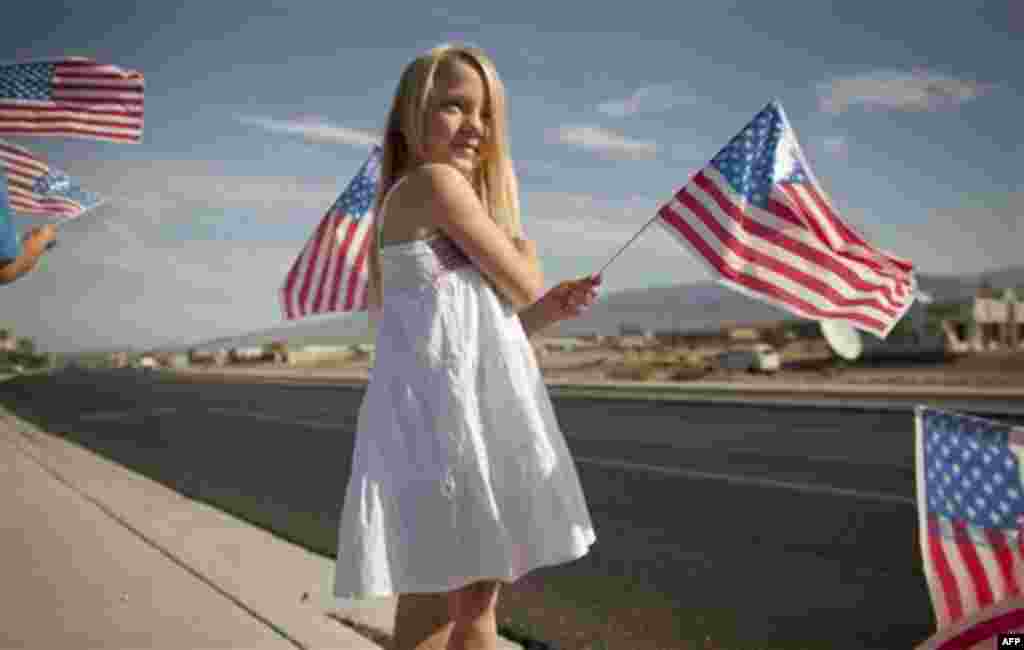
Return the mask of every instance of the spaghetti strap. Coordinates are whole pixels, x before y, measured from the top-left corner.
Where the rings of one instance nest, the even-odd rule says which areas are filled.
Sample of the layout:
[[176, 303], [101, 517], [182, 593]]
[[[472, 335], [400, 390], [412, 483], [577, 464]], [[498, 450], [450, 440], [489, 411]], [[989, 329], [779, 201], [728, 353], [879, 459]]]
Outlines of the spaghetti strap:
[[387, 204], [394, 192], [408, 177], [408, 175], [404, 175], [395, 182], [381, 201], [380, 208], [376, 217], [376, 230], [377, 252], [380, 253], [382, 249], [382, 239], [383, 217], [385, 213]]

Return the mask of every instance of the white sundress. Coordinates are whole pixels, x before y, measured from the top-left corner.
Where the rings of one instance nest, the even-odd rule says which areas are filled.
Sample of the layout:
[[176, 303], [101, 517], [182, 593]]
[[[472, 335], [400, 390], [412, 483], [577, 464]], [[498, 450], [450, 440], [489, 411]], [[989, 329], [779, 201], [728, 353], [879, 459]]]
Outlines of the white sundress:
[[375, 364], [359, 412], [353, 457], [341, 515], [333, 592], [336, 598], [350, 599], [448, 591], [485, 579], [513, 582], [535, 568], [569, 562], [585, 555], [596, 538], [581, 486], [531, 346], [513, 308], [502, 300], [452, 240], [442, 236], [382, 247], [380, 256], [383, 282], [383, 306], [378, 320]]

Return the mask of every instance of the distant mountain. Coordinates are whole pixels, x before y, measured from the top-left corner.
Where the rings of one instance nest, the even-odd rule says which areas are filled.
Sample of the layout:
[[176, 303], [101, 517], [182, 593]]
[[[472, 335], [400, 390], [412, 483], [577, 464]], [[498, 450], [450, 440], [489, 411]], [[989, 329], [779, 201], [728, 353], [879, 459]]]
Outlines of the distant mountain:
[[340, 314], [327, 317], [317, 317], [258, 331], [160, 349], [166, 352], [182, 352], [192, 349], [203, 351], [210, 351], [223, 348], [258, 346], [276, 341], [287, 341], [292, 345], [342, 345], [371, 342], [373, 338], [366, 314]]
[[[685, 330], [718, 329], [723, 322], [745, 323], [788, 319], [793, 318], [786, 312], [711, 282], [664, 287], [626, 290], [604, 295], [586, 315], [552, 328], [548, 335], [574, 336], [592, 333], [616, 336], [622, 326], [653, 330], [678, 329]], [[239, 347], [259, 345], [277, 340], [286, 340], [293, 345], [312, 344], [342, 344], [371, 342], [373, 338], [366, 315], [342, 315], [318, 318], [233, 337], [224, 337], [173, 349], [183, 351], [191, 347], [206, 351], [222, 347]], [[986, 279], [993, 288], [1020, 287], [1019, 295], [1024, 295], [1024, 266], [1013, 266], [978, 274], [956, 275], [918, 274], [920, 289], [931, 294], [937, 302], [965, 302], [971, 300], [978, 289]]]

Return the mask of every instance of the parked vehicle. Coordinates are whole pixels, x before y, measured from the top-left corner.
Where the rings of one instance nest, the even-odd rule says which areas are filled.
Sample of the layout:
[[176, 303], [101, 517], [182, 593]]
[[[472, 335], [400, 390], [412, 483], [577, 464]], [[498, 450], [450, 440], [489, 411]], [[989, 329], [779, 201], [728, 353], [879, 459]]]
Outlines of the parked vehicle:
[[777, 350], [772, 346], [768, 344], [756, 344], [754, 348], [755, 356], [755, 360], [754, 369], [759, 372], [772, 373], [779, 371], [781, 368], [781, 356]]
[[726, 370], [771, 373], [777, 372], [781, 367], [781, 358], [777, 350], [769, 344], [759, 343], [750, 348], [731, 350], [720, 354], [717, 358], [719, 368]]

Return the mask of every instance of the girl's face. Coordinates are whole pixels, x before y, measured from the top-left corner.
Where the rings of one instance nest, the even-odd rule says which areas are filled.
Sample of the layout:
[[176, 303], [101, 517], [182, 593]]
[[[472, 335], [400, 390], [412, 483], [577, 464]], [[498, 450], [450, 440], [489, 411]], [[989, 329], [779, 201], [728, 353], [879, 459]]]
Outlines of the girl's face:
[[490, 131], [491, 117], [486, 88], [480, 75], [474, 67], [460, 60], [456, 60], [442, 65], [437, 72], [434, 89], [428, 105], [423, 144], [425, 162], [438, 162], [452, 165], [472, 181], [474, 173], [479, 166], [485, 143]]

